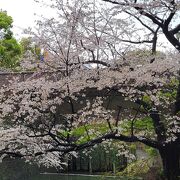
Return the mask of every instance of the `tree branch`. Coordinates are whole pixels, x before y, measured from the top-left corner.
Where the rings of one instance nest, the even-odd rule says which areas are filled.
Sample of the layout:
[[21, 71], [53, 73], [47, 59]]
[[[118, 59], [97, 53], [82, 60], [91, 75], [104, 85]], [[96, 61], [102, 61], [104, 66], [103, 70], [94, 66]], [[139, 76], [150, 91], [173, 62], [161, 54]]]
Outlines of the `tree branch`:
[[[179, 78], [179, 82], [177, 92], [176, 99], [175, 103], [174, 114], [177, 114], [180, 110], [180, 76]], [[180, 70], [179, 72], [179, 77], [180, 75]]]
[[152, 109], [150, 112], [150, 116], [153, 121], [154, 128], [157, 135], [157, 138], [158, 142], [164, 142], [166, 139], [166, 131], [163, 123], [160, 118], [159, 113], [156, 109]]
[[95, 63], [96, 64], [100, 64], [107, 67], [111, 67], [109, 66], [111, 65], [103, 61], [97, 60], [88, 60], [90, 61], [86, 61], [79, 63], [80, 62], [76, 63], [72, 63], [68, 64], [71, 66], [73, 65], [84, 64], [90, 64]]
[[180, 32], [180, 24], [178, 24], [174, 29], [170, 30], [170, 33], [174, 34], [178, 34], [176, 33]]
[[147, 25], [138, 17], [131, 13], [127, 11], [124, 11], [131, 16], [132, 16], [136, 19], [145, 27], [150, 31], [153, 33], [154, 33], [154, 30]]
[[[134, 4], [128, 3], [126, 1], [126, 3], [114, 1], [115, 0], [101, 0], [103, 1], [118, 5], [131, 7], [137, 10], [141, 15], [145, 16], [151, 20], [156, 24], [160, 26], [161, 27], [163, 26], [162, 21], [163, 23], [162, 19], [159, 18], [154, 15], [148, 13], [144, 11], [145, 10], [141, 7], [137, 5], [139, 4], [133, 3]], [[161, 22], [159, 21], [160, 19], [161, 21]]]

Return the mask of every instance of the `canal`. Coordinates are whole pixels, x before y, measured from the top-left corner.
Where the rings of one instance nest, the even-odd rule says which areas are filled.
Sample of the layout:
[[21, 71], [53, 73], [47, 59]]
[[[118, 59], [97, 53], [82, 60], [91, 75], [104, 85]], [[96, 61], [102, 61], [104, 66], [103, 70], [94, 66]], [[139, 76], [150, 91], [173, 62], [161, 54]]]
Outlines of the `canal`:
[[106, 176], [96, 175], [90, 175], [74, 174], [68, 174], [70, 175], [64, 174], [41, 174], [37, 176], [30, 179], [31, 180], [139, 180], [137, 179], [141, 180], [139, 178], [135, 178], [121, 177]]

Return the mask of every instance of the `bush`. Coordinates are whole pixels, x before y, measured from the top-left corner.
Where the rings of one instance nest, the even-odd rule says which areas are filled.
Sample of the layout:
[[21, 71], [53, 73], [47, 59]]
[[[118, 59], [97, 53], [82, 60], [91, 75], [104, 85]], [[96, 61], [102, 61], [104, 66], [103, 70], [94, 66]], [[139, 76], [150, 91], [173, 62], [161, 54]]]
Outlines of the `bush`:
[[155, 167], [154, 164], [154, 159], [152, 158], [148, 159], [144, 159], [138, 160], [128, 165], [126, 169], [125, 169], [121, 172], [118, 173], [119, 176], [123, 176], [138, 177], [142, 177], [144, 179], [153, 180], [160, 179], [160, 174], [161, 168], [159, 167]]

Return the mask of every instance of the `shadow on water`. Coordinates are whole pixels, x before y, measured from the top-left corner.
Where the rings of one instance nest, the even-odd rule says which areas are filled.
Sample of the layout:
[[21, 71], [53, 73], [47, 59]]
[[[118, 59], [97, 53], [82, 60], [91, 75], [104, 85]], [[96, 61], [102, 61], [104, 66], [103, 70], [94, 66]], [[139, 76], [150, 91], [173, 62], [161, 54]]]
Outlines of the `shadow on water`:
[[5, 158], [1, 164], [0, 162], [0, 180], [138, 180], [138, 178], [117, 177], [109, 176], [94, 175], [76, 174], [39, 174], [39, 168], [35, 165], [31, 165], [27, 164], [21, 159], [17, 159]]
[[25, 161], [21, 159], [14, 159], [6, 157], [6, 158], [2, 159], [4, 160], [0, 163], [0, 180], [29, 180], [29, 178], [33, 176], [39, 174], [37, 166], [33, 165], [28, 165], [30, 164], [25, 163]]
[[109, 177], [94, 175], [91, 176], [87, 175], [67, 175], [51, 174], [43, 174], [39, 175], [30, 179], [31, 180], [138, 180], [137, 178], [133, 178], [121, 177], [115, 177], [111, 176], [111, 178], [109, 175]]

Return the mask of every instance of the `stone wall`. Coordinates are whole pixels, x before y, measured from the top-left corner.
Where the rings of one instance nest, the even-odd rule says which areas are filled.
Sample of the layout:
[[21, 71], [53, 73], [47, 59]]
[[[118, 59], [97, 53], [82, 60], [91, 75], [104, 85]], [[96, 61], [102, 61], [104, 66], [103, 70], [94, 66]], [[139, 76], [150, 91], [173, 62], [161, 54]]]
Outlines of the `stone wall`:
[[23, 81], [28, 78], [32, 76], [33, 74], [33, 72], [23, 72], [21, 73], [0, 73], [0, 88], [2, 85], [6, 85], [9, 84], [10, 79], [11, 80], [13, 81], [14, 78], [17, 78], [21, 81]]
[[1, 88], [4, 84], [5, 85], [9, 84], [10, 81], [12, 81], [17, 78], [19, 82], [20, 81], [24, 81], [28, 79], [29, 78], [33, 79], [36, 78], [45, 77], [47, 79], [55, 79], [53, 80], [60, 78], [61, 73], [59, 72], [48, 72], [44, 71], [43, 73], [43, 71], [41, 72], [14, 72], [0, 73], [0, 86]]

